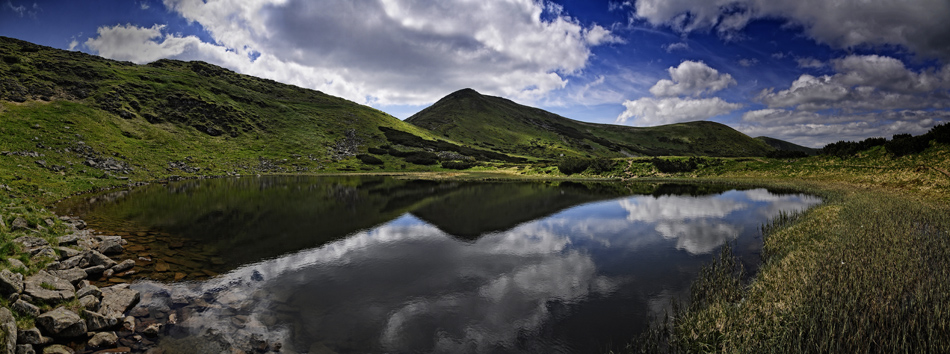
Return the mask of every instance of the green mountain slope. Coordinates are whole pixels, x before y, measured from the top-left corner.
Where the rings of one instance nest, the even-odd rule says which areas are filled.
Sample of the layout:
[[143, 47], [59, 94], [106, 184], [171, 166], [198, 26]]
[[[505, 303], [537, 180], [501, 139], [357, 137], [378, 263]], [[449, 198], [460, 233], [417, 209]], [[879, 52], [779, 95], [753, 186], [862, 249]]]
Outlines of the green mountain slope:
[[809, 155], [814, 155], [818, 153], [818, 149], [811, 148], [799, 145], [789, 142], [782, 140], [764, 136], [754, 138], [763, 142], [777, 150], [784, 151], [800, 151], [805, 153]]
[[[202, 62], [161, 60], [145, 65], [120, 62], [80, 53], [55, 49], [0, 36], [0, 153], [0, 184], [39, 193], [39, 186], [98, 186], [111, 184], [103, 180], [153, 180], [175, 175], [205, 175], [368, 170], [431, 170], [440, 161], [452, 159], [511, 160], [505, 155], [462, 147], [378, 110], [320, 92], [240, 74]], [[425, 148], [431, 145], [456, 153], [429, 160]], [[397, 154], [380, 153], [376, 158], [364, 155], [373, 147], [399, 147]], [[407, 163], [414, 156], [422, 164]]]
[[405, 121], [430, 130], [455, 141], [507, 153], [546, 158], [555, 158], [561, 156], [596, 156], [613, 157], [645, 155], [761, 156], [774, 148], [722, 124], [705, 121], [675, 124], [653, 127], [634, 127], [582, 122], [573, 120], [539, 109], [518, 104], [506, 99], [483, 95], [471, 89], [463, 89], [447, 96]]

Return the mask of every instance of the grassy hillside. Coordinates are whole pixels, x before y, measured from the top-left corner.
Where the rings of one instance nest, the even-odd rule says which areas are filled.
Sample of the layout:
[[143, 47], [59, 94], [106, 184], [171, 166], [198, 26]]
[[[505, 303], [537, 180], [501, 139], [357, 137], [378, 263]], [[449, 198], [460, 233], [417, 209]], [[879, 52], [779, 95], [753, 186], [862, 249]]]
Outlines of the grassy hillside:
[[647, 128], [588, 123], [572, 120], [543, 110], [518, 104], [503, 98], [482, 95], [472, 89], [463, 89], [445, 97], [433, 105], [407, 119], [406, 122], [431, 130], [455, 141], [507, 153], [546, 158], [556, 158], [562, 156], [620, 157], [627, 156], [687, 155], [732, 156], [761, 156], [774, 149], [762, 142], [749, 137], [727, 126], [717, 123], [704, 121], [674, 124]]
[[799, 145], [789, 142], [778, 139], [773, 138], [764, 136], [754, 138], [761, 141], [768, 145], [777, 150], [784, 151], [798, 151], [806, 153], [808, 155], [815, 155], [818, 151], [818, 149], [811, 148]]

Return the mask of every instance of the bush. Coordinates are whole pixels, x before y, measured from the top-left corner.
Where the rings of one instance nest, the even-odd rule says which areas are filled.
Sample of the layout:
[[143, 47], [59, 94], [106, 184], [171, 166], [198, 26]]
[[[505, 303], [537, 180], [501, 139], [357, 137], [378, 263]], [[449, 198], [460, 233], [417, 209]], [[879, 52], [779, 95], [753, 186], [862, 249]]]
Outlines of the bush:
[[462, 170], [470, 168], [476, 165], [472, 162], [462, 161], [445, 161], [440, 165], [444, 168], [449, 169]]
[[808, 154], [802, 151], [780, 150], [774, 150], [766, 153], [766, 157], [770, 158], [779, 159], [786, 159], [803, 158], [808, 157]]
[[380, 159], [374, 156], [366, 154], [359, 154], [355, 156], [365, 164], [372, 165], [381, 165], [385, 163]]
[[859, 152], [870, 149], [876, 146], [884, 145], [887, 141], [884, 137], [878, 137], [876, 138], [869, 138], [860, 142], [842, 141], [829, 144], [819, 150], [819, 154], [826, 155], [830, 155], [840, 157], [847, 157], [852, 156]]
[[935, 126], [924, 136], [928, 136], [928, 140], [933, 140], [939, 143], [950, 144], [950, 123], [945, 123], [940, 125]]
[[616, 161], [606, 158], [599, 158], [595, 159], [591, 159], [590, 168], [594, 173], [600, 174], [611, 171], [616, 166]]
[[367, 150], [370, 154], [379, 155], [384, 155], [388, 154], [388, 150], [381, 148], [377, 148], [371, 147]]
[[691, 158], [687, 160], [666, 160], [654, 157], [650, 162], [657, 168], [657, 170], [663, 173], [670, 173], [689, 172], [694, 170], [699, 166], [697, 165], [706, 161], [704, 159], [696, 158]]
[[568, 157], [561, 160], [558, 164], [558, 168], [560, 172], [564, 174], [569, 175], [582, 172], [588, 169], [591, 164], [591, 160], [590, 159], [575, 157]]
[[407, 162], [419, 165], [433, 165], [438, 163], [438, 157], [436, 154], [429, 152], [422, 151], [418, 152], [414, 152], [410, 153], [403, 159]]
[[925, 150], [929, 145], [929, 138], [925, 135], [914, 137], [909, 134], [895, 134], [892, 139], [885, 144], [885, 149], [896, 157], [898, 157], [906, 155], [919, 153]]

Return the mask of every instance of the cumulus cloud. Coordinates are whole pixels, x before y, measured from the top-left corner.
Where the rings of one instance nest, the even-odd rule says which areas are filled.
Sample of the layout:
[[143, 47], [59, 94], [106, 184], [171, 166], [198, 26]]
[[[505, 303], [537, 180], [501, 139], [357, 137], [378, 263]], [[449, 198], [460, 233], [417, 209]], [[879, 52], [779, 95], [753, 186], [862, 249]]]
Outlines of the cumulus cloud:
[[909, 133], [916, 135], [923, 134], [935, 125], [950, 121], [950, 111], [914, 110], [901, 110], [860, 114], [826, 114], [822, 115], [812, 112], [778, 109], [765, 109], [747, 112], [743, 116], [744, 123], [735, 126], [736, 129], [751, 136], [766, 136], [775, 137], [801, 145], [817, 148], [836, 141], [859, 141], [869, 137], [884, 137], [889, 138], [895, 134]]
[[678, 42], [674, 43], [670, 43], [662, 46], [663, 49], [669, 53], [670, 53], [677, 50], [687, 50], [689, 49], [689, 45], [687, 43], [683, 42]]
[[678, 67], [670, 67], [668, 70], [672, 80], [668, 80], [664, 79], [657, 82], [654, 86], [650, 88], [650, 92], [657, 97], [672, 97], [684, 95], [698, 96], [705, 93], [714, 93], [736, 84], [736, 81], [728, 74], [721, 74], [715, 69], [708, 66], [704, 62], [688, 61], [683, 61]]
[[317, 2], [297, 0], [216, 1], [184, 0], [164, 0], [165, 7], [191, 22], [200, 24], [215, 42], [203, 42], [196, 37], [185, 37], [164, 33], [162, 26], [144, 27], [122, 26], [101, 28], [98, 36], [90, 40], [90, 48], [105, 57], [136, 62], [146, 62], [166, 57], [188, 60], [203, 60], [244, 73], [315, 89], [363, 103], [380, 104], [427, 104], [461, 87], [471, 87], [486, 93], [530, 101], [552, 91], [565, 87], [569, 78], [588, 66], [592, 46], [623, 42], [608, 29], [595, 24], [583, 25], [554, 4], [530, 0], [494, 1], [376, 0], [330, 0]]
[[731, 112], [742, 107], [741, 104], [727, 102], [717, 97], [700, 99], [686, 99], [675, 97], [657, 99], [648, 97], [644, 97], [633, 101], [628, 100], [623, 103], [626, 109], [617, 119], [617, 122], [624, 123], [629, 119], [634, 118], [634, 125], [649, 126], [690, 121], [701, 120]]
[[632, 18], [644, 20], [655, 26], [667, 26], [684, 33], [695, 31], [713, 30], [728, 38], [755, 19], [778, 18], [787, 20], [789, 24], [801, 27], [809, 37], [836, 48], [851, 48], [860, 46], [899, 45], [925, 56], [950, 59], [950, 46], [945, 45], [950, 41], [950, 2], [942, 0], [883, 1], [825, 0], [801, 0], [789, 1], [755, 0], [635, 0]]
[[822, 68], [826, 65], [821, 61], [811, 57], [807, 57], [803, 58], [797, 58], [796, 61], [799, 68]]

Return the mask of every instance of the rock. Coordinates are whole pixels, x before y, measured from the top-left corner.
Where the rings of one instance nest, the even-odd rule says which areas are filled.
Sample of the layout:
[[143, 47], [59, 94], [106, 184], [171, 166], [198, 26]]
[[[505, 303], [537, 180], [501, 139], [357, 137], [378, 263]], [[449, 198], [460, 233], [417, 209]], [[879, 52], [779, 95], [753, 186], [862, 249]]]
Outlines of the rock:
[[54, 276], [44, 271], [40, 271], [34, 275], [27, 278], [25, 282], [25, 288], [24, 292], [34, 298], [51, 304], [66, 301], [73, 298], [75, 294], [75, 287], [68, 281]]
[[0, 308], [0, 329], [2, 329], [0, 344], [2, 344], [1, 350], [5, 353], [13, 353], [16, 349], [17, 338], [18, 332], [16, 322], [12, 312], [6, 308]]
[[167, 263], [160, 261], [156, 263], [155, 267], [155, 271], [160, 272], [167, 272], [169, 269], [169, 267]]
[[[39, 237], [33, 236], [22, 236], [12, 240], [16, 243], [18, 243], [24, 247], [24, 249], [29, 250], [45, 246], [49, 246], [49, 244], [46, 240]], [[26, 222], [27, 221], [23, 220], [24, 230], [26, 227]], [[19, 221], [23, 219], [18, 217]], [[16, 225], [16, 221], [14, 221], [14, 226]]]
[[87, 276], [91, 276], [98, 275], [104, 273], [105, 270], [107, 270], [105, 266], [99, 265], [95, 265], [97, 266], [93, 266], [86, 268], [84, 268], [83, 271], [86, 272]]
[[82, 253], [80, 251], [69, 247], [56, 247], [56, 250], [58, 250], [60, 254], [60, 259], [62, 260], [78, 256]]
[[8, 269], [2, 269], [0, 272], [0, 295], [5, 296], [11, 294], [23, 292], [24, 288], [23, 275], [21, 274], [12, 272]]
[[43, 349], [43, 354], [75, 354], [74, 350], [64, 345], [58, 344], [53, 344]]
[[11, 305], [11, 309], [23, 315], [34, 317], [40, 315], [40, 308], [30, 303], [21, 299], [16, 301]]
[[183, 280], [186, 276], [186, 274], [178, 272], [179, 273], [175, 273], [174, 277], [174, 281], [179, 281]]
[[102, 299], [100, 303], [100, 313], [109, 317], [120, 317], [140, 300], [140, 296], [139, 292], [128, 288], [128, 284], [121, 284], [101, 289], [102, 295]]
[[38, 327], [46, 333], [53, 337], [60, 338], [72, 338], [85, 335], [87, 331], [86, 323], [79, 315], [62, 307], [58, 307], [37, 317], [35, 321]]
[[20, 344], [16, 346], [16, 354], [36, 354], [36, 352], [33, 347], [33, 345], [27, 344]]
[[108, 238], [110, 239], [105, 239], [101, 241], [98, 250], [100, 252], [107, 255], [112, 254], [118, 254], [123, 252], [123, 247], [119, 239]]
[[131, 348], [127, 346], [122, 346], [124, 347], [119, 347], [111, 349], [107, 349], [94, 352], [93, 354], [125, 354], [132, 353], [132, 349]]
[[81, 298], [90, 295], [94, 296], [98, 298], [102, 296], [102, 292], [101, 289], [94, 285], [89, 284], [83, 287], [76, 291], [76, 296]]
[[92, 331], [97, 331], [115, 326], [118, 322], [116, 318], [108, 318], [99, 313], [86, 310], [83, 310], [83, 314], [85, 318], [87, 330]]
[[49, 271], [50, 274], [54, 276], [68, 281], [72, 284], [78, 284], [79, 282], [87, 277], [87, 273], [83, 270], [78, 268], [71, 268], [64, 270], [57, 270]]
[[44, 344], [45, 340], [51, 340], [51, 339], [43, 337], [39, 329], [32, 327], [33, 328], [18, 331], [18, 344], [26, 344], [37, 345]]
[[72, 233], [67, 235], [61, 236], [57, 238], [58, 244], [62, 246], [65, 245], [70, 245], [77, 244], [79, 239], [79, 237], [76, 233]]
[[123, 261], [112, 267], [111, 269], [116, 273], [122, 272], [130, 269], [135, 265], [135, 261], [130, 259]]
[[26, 269], [27, 267], [25, 264], [18, 259], [14, 258], [7, 258], [7, 262], [10, 264], [10, 268], [16, 269], [17, 268]]
[[77, 255], [61, 261], [59, 266], [63, 269], [66, 269], [79, 267], [82, 263], [84, 258], [82, 254]]
[[28, 222], [22, 217], [17, 216], [11, 224], [11, 231], [15, 231], [29, 228]]
[[135, 330], [135, 318], [131, 316], [128, 316], [123, 319], [123, 329], [130, 332], [134, 332]]
[[98, 348], [109, 347], [115, 345], [118, 340], [118, 338], [114, 333], [110, 332], [101, 332], [94, 335], [88, 342], [89, 346]]
[[98, 251], [93, 250], [86, 253], [85, 257], [89, 265], [93, 266], [97, 265], [101, 265], [106, 268], [110, 268], [116, 264], [116, 262], [107, 256], [103, 254]]
[[105, 269], [107, 270], [103, 271], [102, 276], [104, 278], [111, 278], [114, 273], [115, 272], [111, 269]]
[[145, 317], [149, 316], [149, 312], [148, 308], [144, 307], [134, 307], [129, 313], [130, 316], [139, 317]]
[[151, 323], [153, 324], [149, 324], [145, 329], [144, 328], [142, 333], [147, 336], [154, 337], [158, 336], [160, 334], [162, 325], [158, 323]]
[[90, 295], [85, 295], [87, 296], [80, 297], [78, 301], [83, 308], [87, 310], [94, 311], [98, 311], [100, 306], [100, 301], [96, 296]]
[[42, 260], [47, 258], [55, 260], [60, 259], [52, 247], [46, 246], [41, 246], [43, 247], [36, 248], [30, 251], [31, 253], [31, 260], [36, 261]]

